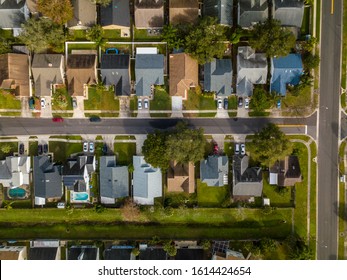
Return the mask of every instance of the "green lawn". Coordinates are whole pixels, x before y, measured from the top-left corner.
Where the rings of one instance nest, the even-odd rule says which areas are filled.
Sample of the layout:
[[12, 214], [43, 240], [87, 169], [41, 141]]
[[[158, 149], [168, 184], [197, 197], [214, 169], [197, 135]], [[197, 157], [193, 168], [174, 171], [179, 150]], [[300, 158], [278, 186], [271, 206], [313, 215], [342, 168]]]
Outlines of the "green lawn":
[[4, 160], [7, 156], [12, 156], [14, 152], [18, 152], [18, 142], [0, 142], [0, 160]]
[[119, 100], [115, 99], [115, 95], [113, 91], [103, 91], [94, 87], [90, 87], [88, 91], [88, 100], [85, 100], [84, 103], [85, 110], [100, 110], [115, 111], [119, 111]]
[[300, 31], [301, 31], [300, 33], [301, 35], [305, 35], [310, 34], [310, 17], [311, 7], [305, 7], [304, 10], [304, 14], [302, 24]]
[[52, 97], [52, 110], [73, 110], [72, 99], [68, 92], [67, 93], [67, 89], [65, 87], [56, 90]]
[[111, 41], [115, 41], [115, 39], [117, 39], [121, 38], [121, 30], [119, 29], [104, 29], [104, 35], [103, 37]]
[[86, 36], [86, 30], [82, 29], [79, 29], [75, 30], [69, 30], [69, 31], [73, 38], [73, 40], [78, 41], [87, 41]]
[[159, 35], [149, 35], [147, 31], [147, 29], [136, 29], [135, 27], [134, 32], [134, 36], [135, 36], [134, 40], [137, 41], [153, 41], [158, 42], [158, 40], [161, 41], [161, 36]]
[[0, 89], [0, 109], [21, 109], [21, 104], [20, 100], [16, 99], [14, 95], [10, 93], [8, 93]]
[[171, 98], [168, 92], [162, 87], [157, 86], [155, 89], [154, 93], [153, 100], [150, 100], [150, 110], [171, 110]]
[[114, 146], [114, 152], [116, 156], [117, 162], [117, 164], [124, 165], [128, 165], [132, 163], [133, 155], [136, 155], [136, 143], [115, 143]]
[[229, 101], [228, 108], [229, 106], [228, 110], [229, 109], [237, 110], [238, 106], [237, 100], [237, 96], [236, 95], [232, 95], [228, 97], [228, 103]]
[[61, 139], [72, 140], [76, 140], [80, 141], [82, 140], [82, 136], [78, 135], [70, 135], [64, 136], [57, 135], [53, 136], [50, 136], [50, 139]]
[[225, 201], [230, 198], [229, 186], [219, 187], [208, 187], [207, 184], [203, 183], [199, 180], [197, 180], [197, 191], [198, 205], [201, 207], [221, 207], [221, 204]]
[[[117, 49], [119, 54], [131, 54], [131, 44], [107, 44], [106, 46], [106, 50], [110, 48], [115, 48]], [[110, 49], [109, 53], [114, 53], [116, 52], [112, 50], [112, 52]], [[132, 59], [131, 61], [133, 61]]]
[[232, 157], [234, 154], [234, 142], [224, 142], [224, 152], [227, 156]]
[[346, 88], [346, 80], [347, 54], [347, 5], [345, 2], [343, 5], [343, 34], [342, 43], [343, 41], [342, 50], [342, 70], [341, 85], [345, 90]]
[[205, 96], [201, 94], [197, 94], [193, 91], [189, 91], [187, 100], [183, 100], [183, 109], [186, 110], [216, 110], [217, 106], [216, 101], [215, 101], [213, 96]]
[[81, 143], [70, 143], [55, 141], [49, 141], [49, 151], [53, 153], [54, 155], [53, 161], [56, 162], [65, 162], [68, 157], [72, 154], [74, 153], [78, 153], [83, 151], [83, 144]]
[[298, 96], [295, 96], [289, 93], [282, 99], [282, 109], [288, 112], [283, 112], [283, 115], [301, 115], [306, 113], [311, 110], [311, 109], [314, 104], [311, 103], [311, 89], [310, 87], [306, 87]]
[[30, 156], [34, 156], [38, 155], [38, 141], [30, 141], [29, 144], [29, 154]]
[[[317, 169], [317, 165], [312, 159], [311, 162], [311, 179], [310, 200], [310, 237], [314, 240], [316, 240], [316, 213], [317, 209], [316, 204], [316, 191]], [[310, 145], [311, 155], [311, 159], [315, 158], [317, 155], [317, 149], [316, 145], [313, 141]], [[309, 244], [312, 245], [310, 246], [315, 248], [316, 244]]]
[[283, 192], [281, 193], [277, 191], [277, 186], [270, 185], [269, 182], [268, 176], [269, 176], [268, 172], [263, 172], [263, 196], [269, 198], [271, 206], [276, 207], [288, 207], [288, 208], [293, 206], [291, 199], [291, 187], [285, 187]]

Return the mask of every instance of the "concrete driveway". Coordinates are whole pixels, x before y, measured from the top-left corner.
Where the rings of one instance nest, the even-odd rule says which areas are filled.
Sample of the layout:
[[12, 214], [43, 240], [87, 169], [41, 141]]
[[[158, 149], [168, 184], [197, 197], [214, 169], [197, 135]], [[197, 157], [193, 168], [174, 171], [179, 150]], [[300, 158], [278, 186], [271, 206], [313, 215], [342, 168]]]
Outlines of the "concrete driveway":
[[84, 112], [84, 97], [82, 96], [78, 96], [76, 97], [75, 97], [77, 102], [77, 106], [75, 109], [74, 107], [73, 118], [83, 118], [85, 117]]
[[[52, 118], [52, 111], [51, 100], [52, 100], [51, 96], [44, 96], [46, 97], [41, 97], [45, 99], [45, 106], [43, 109], [41, 106], [41, 118]], [[41, 101], [41, 98], [40, 99]]]

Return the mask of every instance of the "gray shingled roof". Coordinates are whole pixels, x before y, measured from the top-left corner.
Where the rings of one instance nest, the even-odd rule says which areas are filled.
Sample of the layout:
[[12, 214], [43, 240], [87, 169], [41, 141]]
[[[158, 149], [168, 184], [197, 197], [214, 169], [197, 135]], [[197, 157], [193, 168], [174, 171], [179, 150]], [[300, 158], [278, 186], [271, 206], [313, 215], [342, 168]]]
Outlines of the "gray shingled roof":
[[268, 66], [267, 65], [267, 60], [265, 54], [260, 53], [256, 53], [251, 47], [238, 47], [237, 63], [237, 67], [238, 71], [237, 76], [237, 95], [242, 96], [251, 96], [253, 91], [253, 84], [266, 84]]
[[119, 96], [120, 95], [130, 95], [130, 55], [126, 54], [122, 55], [114, 54], [102, 54], [101, 59], [101, 74], [102, 80], [105, 85], [115, 85], [115, 94]]
[[91, 155], [89, 156], [78, 156], [74, 158], [69, 158], [63, 166], [62, 172], [63, 174], [63, 182], [65, 186], [69, 189], [78, 191], [87, 187], [80, 184], [79, 181], [84, 181], [84, 172], [86, 167], [86, 169], [89, 174], [94, 171], [95, 157]]
[[234, 155], [233, 158], [233, 196], [251, 196], [260, 197], [262, 194], [263, 185], [262, 180], [262, 171], [260, 167], [249, 167], [249, 156], [244, 156]]
[[114, 198], [115, 199], [129, 196], [129, 175], [127, 166], [116, 166], [116, 156], [102, 156], [99, 161], [100, 171], [100, 197]]
[[151, 85], [160, 85], [164, 84], [164, 56], [161, 54], [137, 54], [135, 64], [136, 88], [136, 96], [151, 96]]
[[205, 160], [201, 160], [200, 165], [200, 174], [201, 182], [205, 183], [209, 186], [224, 186], [224, 176], [228, 176], [228, 165], [229, 161], [227, 156], [207, 156], [209, 157]]
[[273, 10], [274, 10], [273, 14], [275, 19], [281, 21], [281, 25], [284, 26], [294, 26], [299, 28], [301, 27], [304, 13], [304, 0], [274, 0]]
[[55, 260], [57, 256], [58, 247], [34, 247], [29, 249], [28, 259], [31, 260]]
[[225, 25], [231, 26], [233, 23], [232, 14], [233, 16], [233, 0], [205, 0], [203, 5], [204, 11], [204, 16], [217, 17], [218, 19], [218, 23]]
[[34, 77], [35, 87], [35, 96], [51, 96], [51, 89], [53, 84], [63, 84], [63, 80], [62, 71], [64, 68], [64, 62], [63, 55], [59, 54], [35, 54], [33, 59], [32, 66], [32, 72]]
[[254, 24], [256, 23], [265, 21], [268, 17], [268, 7], [267, 0], [239, 0], [239, 10], [238, 23], [241, 27], [246, 28], [250, 27]]
[[231, 59], [215, 59], [210, 62], [204, 65], [204, 90], [206, 91], [215, 92], [218, 97], [226, 97], [231, 95], [232, 89], [232, 66]]
[[101, 6], [100, 11], [100, 22], [101, 26], [118, 25], [116, 26], [126, 27], [130, 27], [130, 13], [129, 0], [112, 0], [110, 4], [106, 7]]
[[0, 28], [21, 28], [21, 24], [23, 24], [29, 16], [29, 11], [26, 5], [26, 4], [25, 0], [13, 1], [15, 0], [7, 0], [3, 1], [4, 0], [0, 1]]
[[51, 161], [49, 157], [45, 156], [35, 156], [33, 166], [33, 177], [35, 192], [35, 197], [48, 198], [52, 198], [61, 197], [63, 193], [62, 189], [62, 179], [60, 171], [60, 166], [54, 165]]
[[68, 260], [98, 260], [99, 258], [98, 254], [99, 248], [92, 246], [73, 246], [68, 249]]
[[154, 202], [154, 198], [162, 196], [162, 174], [160, 168], [153, 168], [150, 164], [146, 163], [143, 156], [133, 156], [133, 164], [134, 168], [133, 179], [133, 196], [135, 201], [140, 204], [145, 204], [152, 205]]

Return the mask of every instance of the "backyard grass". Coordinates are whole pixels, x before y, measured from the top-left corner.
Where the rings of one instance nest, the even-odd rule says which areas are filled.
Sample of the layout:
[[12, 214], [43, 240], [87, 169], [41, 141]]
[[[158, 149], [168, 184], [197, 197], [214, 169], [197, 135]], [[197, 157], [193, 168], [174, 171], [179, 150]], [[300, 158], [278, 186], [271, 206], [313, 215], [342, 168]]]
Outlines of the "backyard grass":
[[49, 151], [53, 153], [54, 154], [53, 161], [56, 162], [61, 162], [61, 163], [65, 162], [68, 157], [72, 154], [77, 153], [79, 153], [83, 151], [82, 143], [70, 143], [55, 141], [49, 141]]
[[15, 98], [16, 97], [12, 94], [7, 92], [0, 89], [0, 109], [21, 109], [21, 101]]
[[[117, 49], [119, 54], [131, 54], [131, 44], [113, 44], [107, 43], [105, 49], [113, 48]], [[111, 51], [110, 49], [109, 53], [114, 53], [117, 52], [113, 50]]]
[[114, 41], [114, 39], [120, 39], [121, 37], [121, 30], [119, 29], [104, 29], [104, 35], [103, 37], [111, 41]]
[[133, 155], [136, 155], [136, 143], [115, 143], [114, 146], [114, 152], [116, 156], [117, 162], [117, 164], [122, 165], [128, 165], [132, 163], [133, 159]]
[[82, 29], [71, 30], [71, 28], [69, 31], [71, 35], [72, 36], [74, 41], [87, 41], [86, 36], [86, 30]]
[[161, 36], [159, 35], [148, 35], [147, 29], [136, 29], [135, 27], [134, 32], [134, 40], [137, 41], [153, 41], [157, 42], [161, 40]]
[[172, 107], [171, 102], [171, 98], [169, 94], [165, 89], [165, 88], [157, 86], [155, 89], [153, 97], [153, 100], [150, 100], [150, 110], [171, 110]]
[[269, 173], [267, 172], [263, 172], [263, 196], [269, 198], [271, 206], [276, 207], [293, 207], [292, 199], [291, 194], [291, 187], [284, 187], [283, 192], [279, 192], [277, 191], [278, 187], [273, 185], [271, 185], [270, 186], [268, 176], [269, 178]]
[[71, 53], [73, 49], [74, 50], [97, 50], [97, 45], [93, 43], [87, 43], [89, 44], [82, 43], [84, 44], [78, 43], [69, 43], [68, 46], [68, 53]]
[[197, 193], [198, 203], [199, 207], [221, 207], [221, 204], [228, 199], [230, 199], [230, 195], [229, 188], [228, 186], [220, 187], [208, 187], [207, 184], [203, 183], [198, 179], [197, 182]]
[[115, 111], [119, 111], [119, 99], [115, 99], [115, 95], [113, 91], [109, 91], [98, 89], [95, 87], [89, 87], [88, 92], [88, 100], [84, 100], [84, 106], [85, 110], [96, 110]]
[[192, 91], [188, 91], [188, 99], [183, 101], [183, 110], [216, 110], [217, 106], [213, 96], [205, 96], [201, 94], [198, 94]]
[[14, 154], [12, 153], [18, 152], [18, 142], [0, 142], [0, 160], [4, 160], [7, 156], [11, 156]]

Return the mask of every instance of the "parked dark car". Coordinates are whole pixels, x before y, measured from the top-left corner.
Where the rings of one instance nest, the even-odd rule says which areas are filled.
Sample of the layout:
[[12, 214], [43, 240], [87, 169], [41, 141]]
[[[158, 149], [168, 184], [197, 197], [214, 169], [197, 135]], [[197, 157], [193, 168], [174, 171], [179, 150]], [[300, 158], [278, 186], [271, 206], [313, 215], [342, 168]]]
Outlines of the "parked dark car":
[[103, 154], [107, 154], [108, 149], [106, 144], [103, 144], [103, 146], [102, 150]]
[[39, 144], [38, 147], [38, 154], [41, 155], [42, 155], [43, 151], [43, 147], [42, 144]]
[[243, 99], [244, 98], [240, 97], [238, 99], [238, 106], [241, 107], [243, 106]]
[[101, 122], [101, 118], [98, 116], [93, 116], [92, 117], [91, 116], [89, 120], [91, 121], [89, 122]]
[[33, 110], [34, 108], [35, 110], [35, 102], [34, 98], [31, 97], [29, 100], [29, 108]]
[[20, 143], [19, 148], [19, 154], [22, 155], [24, 154], [24, 144], [22, 143]]
[[43, 145], [43, 153], [48, 153], [48, 144], [47, 143]]
[[224, 100], [224, 109], [227, 110], [228, 110], [228, 100], [226, 97]]

